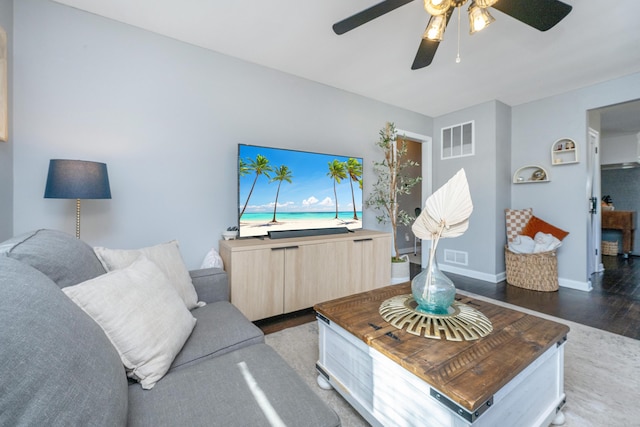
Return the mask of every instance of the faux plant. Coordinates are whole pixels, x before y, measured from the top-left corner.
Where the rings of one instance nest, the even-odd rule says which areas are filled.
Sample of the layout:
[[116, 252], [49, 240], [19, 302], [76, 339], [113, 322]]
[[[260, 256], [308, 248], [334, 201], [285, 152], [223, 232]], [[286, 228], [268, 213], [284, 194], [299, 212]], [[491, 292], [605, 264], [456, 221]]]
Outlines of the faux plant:
[[417, 162], [406, 158], [407, 148], [405, 140], [398, 144], [398, 135], [394, 124], [388, 121], [385, 126], [379, 133], [380, 137], [376, 145], [382, 149], [384, 154], [383, 160], [374, 162], [374, 170], [378, 178], [373, 187], [373, 191], [366, 200], [365, 204], [380, 213], [375, 217], [379, 223], [390, 223], [392, 228], [394, 247], [394, 253], [392, 257], [392, 262], [403, 262], [398, 249], [397, 228], [398, 224], [409, 225], [413, 219], [410, 215], [399, 207], [398, 197], [403, 194], [410, 194], [412, 188], [422, 180], [422, 176], [412, 177], [406, 174], [407, 168], [420, 166]]

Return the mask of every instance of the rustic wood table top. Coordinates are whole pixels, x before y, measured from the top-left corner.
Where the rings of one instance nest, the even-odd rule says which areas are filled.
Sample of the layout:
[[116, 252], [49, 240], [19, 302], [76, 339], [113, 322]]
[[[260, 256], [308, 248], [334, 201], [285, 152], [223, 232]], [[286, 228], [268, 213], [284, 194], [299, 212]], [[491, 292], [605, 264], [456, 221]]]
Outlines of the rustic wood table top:
[[511, 380], [551, 347], [565, 341], [569, 326], [458, 294], [455, 299], [474, 308], [489, 318], [493, 326], [493, 331], [485, 337], [477, 340], [456, 342], [443, 339], [433, 339], [417, 336], [395, 327], [384, 321], [378, 311], [381, 303], [394, 296], [411, 293], [410, 283], [390, 286], [314, 305], [317, 313], [340, 326], [356, 337], [417, 376], [439, 391], [470, 411], [475, 411]]

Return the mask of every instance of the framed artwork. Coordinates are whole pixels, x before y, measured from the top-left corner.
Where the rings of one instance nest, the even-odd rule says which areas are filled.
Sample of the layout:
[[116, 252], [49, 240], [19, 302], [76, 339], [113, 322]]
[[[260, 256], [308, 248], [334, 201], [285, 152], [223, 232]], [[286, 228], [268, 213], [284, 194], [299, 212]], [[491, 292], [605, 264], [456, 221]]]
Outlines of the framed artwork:
[[8, 98], [7, 75], [7, 42], [6, 33], [4, 29], [0, 26], [0, 141], [8, 141]]

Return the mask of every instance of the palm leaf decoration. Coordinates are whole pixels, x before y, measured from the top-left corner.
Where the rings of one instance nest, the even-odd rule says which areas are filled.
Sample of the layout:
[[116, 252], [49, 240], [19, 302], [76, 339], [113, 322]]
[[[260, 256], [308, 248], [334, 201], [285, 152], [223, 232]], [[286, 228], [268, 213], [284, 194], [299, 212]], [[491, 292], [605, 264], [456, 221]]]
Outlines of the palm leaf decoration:
[[423, 210], [412, 226], [413, 233], [418, 237], [425, 240], [436, 240], [442, 237], [456, 237], [462, 235], [467, 229], [470, 216], [473, 210], [473, 206], [464, 169], [460, 169], [452, 178], [429, 197], [426, 202]]
[[429, 272], [435, 256], [436, 248], [440, 238], [461, 236], [467, 230], [469, 223], [469, 218], [473, 210], [473, 206], [464, 169], [460, 169], [452, 178], [429, 197], [425, 203], [425, 207], [412, 226], [413, 233], [418, 237], [424, 240], [432, 240], [428, 264]]

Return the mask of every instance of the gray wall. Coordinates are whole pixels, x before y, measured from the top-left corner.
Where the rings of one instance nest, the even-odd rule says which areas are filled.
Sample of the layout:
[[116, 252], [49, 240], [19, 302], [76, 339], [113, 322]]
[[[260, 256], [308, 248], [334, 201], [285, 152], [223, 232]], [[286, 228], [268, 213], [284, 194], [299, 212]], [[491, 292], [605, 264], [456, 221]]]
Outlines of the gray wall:
[[13, 0], [0, 0], [0, 25], [7, 32], [8, 66], [8, 90], [9, 140], [6, 142], [0, 142], [0, 242], [11, 236], [13, 232], [13, 130], [11, 121], [12, 119], [13, 101], [12, 97], [13, 87], [12, 82], [13, 78], [12, 67], [13, 17]]
[[[427, 135], [432, 134], [432, 118], [225, 56], [45, 0], [15, 1], [15, 48], [14, 201], [14, 234], [43, 227], [75, 232], [75, 202], [42, 198], [49, 159], [66, 158], [107, 162], [113, 200], [84, 200], [82, 207], [82, 238], [93, 245], [130, 249], [178, 238], [187, 266], [198, 267], [209, 248], [216, 247], [222, 230], [236, 223], [236, 160], [238, 143], [265, 145], [364, 157], [366, 195], [374, 181], [372, 163], [378, 155], [375, 145], [380, 127], [392, 120], [401, 129]], [[385, 229], [376, 222], [374, 212], [364, 212], [365, 228]]]
[[[573, 282], [577, 285], [587, 282], [587, 233], [589, 216], [587, 206], [587, 146], [588, 110], [640, 98], [640, 73], [632, 75], [518, 106], [512, 108], [512, 138], [511, 157], [512, 173], [521, 166], [531, 164], [541, 165], [549, 172], [551, 183], [512, 185], [512, 208], [532, 207], [535, 215], [571, 233], [558, 251], [558, 269], [560, 278], [564, 278], [565, 286]], [[551, 166], [550, 148], [554, 141], [566, 137], [575, 139], [579, 152], [579, 163]]]
[[[237, 142], [361, 156], [365, 159], [365, 195], [373, 183], [372, 161], [378, 156], [375, 146], [379, 129], [390, 120], [400, 129], [434, 137], [434, 190], [444, 183], [462, 166], [468, 175], [475, 208], [469, 231], [459, 238], [442, 240], [442, 247], [469, 252], [469, 274], [490, 280], [503, 274], [504, 207], [532, 207], [538, 216], [571, 232], [559, 252], [559, 273], [562, 280], [585, 283], [587, 226], [585, 145], [587, 129], [587, 110], [640, 98], [640, 73], [511, 108], [495, 100], [434, 119], [205, 50], [45, 0], [0, 1], [0, 25], [13, 27], [13, 88], [11, 144], [0, 144], [0, 238], [44, 226], [74, 233], [74, 202], [42, 198], [48, 162], [52, 158], [74, 158], [107, 162], [114, 199], [83, 202], [82, 235], [90, 244], [114, 247], [138, 247], [178, 238], [189, 267], [198, 266], [206, 252], [217, 245], [221, 230], [236, 223], [236, 178], [235, 161]], [[476, 121], [476, 157], [440, 161], [440, 128], [470, 120]], [[550, 166], [550, 145], [560, 137], [571, 137], [579, 144], [580, 164]], [[550, 171], [551, 183], [511, 185], [511, 176], [518, 167], [535, 162]], [[364, 212], [364, 227], [383, 230], [372, 211]]]
[[[461, 236], [450, 239], [442, 239], [438, 245], [438, 253], [439, 265], [443, 270], [462, 273], [457, 266], [449, 266], [444, 263], [443, 249], [447, 249], [468, 252], [468, 267], [460, 267], [473, 271], [475, 277], [495, 282], [504, 271], [504, 260], [503, 247], [506, 239], [503, 218], [503, 210], [510, 206], [508, 168], [510, 121], [510, 107], [497, 101], [492, 101], [439, 117], [434, 120], [434, 191], [443, 185], [461, 168], [465, 170], [474, 207], [470, 220], [469, 229]], [[441, 128], [460, 124], [471, 120], [475, 121], [475, 156], [441, 160]]]

